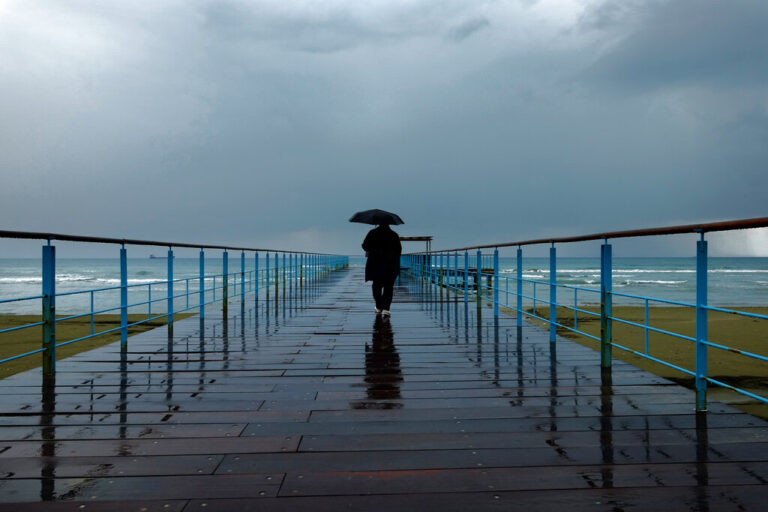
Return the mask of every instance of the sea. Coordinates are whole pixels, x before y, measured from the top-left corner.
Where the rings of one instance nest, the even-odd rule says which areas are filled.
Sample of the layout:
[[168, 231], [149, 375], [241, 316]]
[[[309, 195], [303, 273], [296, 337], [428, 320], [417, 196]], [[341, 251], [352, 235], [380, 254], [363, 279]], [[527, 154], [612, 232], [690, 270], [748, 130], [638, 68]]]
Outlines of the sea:
[[[695, 258], [620, 258], [613, 259], [613, 279], [614, 303], [643, 304], [627, 296], [640, 296], [695, 304], [696, 289]], [[76, 314], [90, 311], [92, 294], [95, 311], [119, 307], [119, 260], [115, 258], [59, 258], [56, 263], [56, 286], [58, 295], [56, 303], [57, 314]], [[768, 306], [768, 258], [711, 257], [708, 262], [708, 303], [717, 306]], [[41, 310], [41, 261], [37, 259], [0, 259], [0, 314], [39, 314]], [[558, 303], [573, 304], [575, 298], [582, 305], [599, 303], [599, 259], [564, 257], [557, 260], [557, 282], [570, 288], [558, 288]], [[134, 303], [163, 298], [166, 294], [167, 259], [128, 259], [129, 302]], [[535, 281], [537, 298], [548, 299], [549, 259], [532, 257], [523, 260], [524, 295], [532, 296]], [[199, 261], [195, 258], [175, 258], [174, 263], [174, 278], [179, 279], [189, 278], [190, 292], [198, 288]], [[499, 285], [502, 292], [515, 290], [516, 258], [500, 258], [499, 266], [501, 277]], [[221, 272], [221, 259], [206, 259], [206, 272], [210, 274]], [[364, 267], [365, 257], [352, 256], [349, 264], [354, 267]], [[152, 302], [152, 313], [164, 312], [165, 301]], [[174, 285], [174, 294], [185, 293], [187, 284], [183, 281]], [[180, 309], [187, 305], [186, 297], [176, 299], [174, 309]], [[132, 307], [131, 313], [147, 312], [148, 305]], [[239, 270], [239, 262], [230, 261], [230, 271]], [[206, 287], [212, 286], [213, 277], [206, 278]], [[667, 304], [651, 301], [650, 306], [662, 306]], [[246, 270], [253, 269], [253, 261], [249, 260]], [[196, 297], [190, 296], [191, 305], [196, 303]], [[510, 303], [515, 300], [510, 292]]]

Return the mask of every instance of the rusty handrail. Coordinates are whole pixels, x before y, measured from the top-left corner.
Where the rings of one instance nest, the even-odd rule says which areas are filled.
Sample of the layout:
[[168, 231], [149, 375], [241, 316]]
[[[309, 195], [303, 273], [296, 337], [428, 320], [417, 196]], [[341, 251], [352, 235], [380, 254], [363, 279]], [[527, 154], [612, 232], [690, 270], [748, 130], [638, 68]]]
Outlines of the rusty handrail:
[[[450, 249], [434, 250], [427, 253], [454, 252], [475, 249], [508, 247], [555, 243], [566, 243], [586, 241], [647, 236], [667, 235], [689, 233], [699, 233], [768, 227], [768, 217], [757, 218], [685, 225], [608, 232], [569, 237], [549, 238], [492, 244], [479, 245]], [[425, 252], [415, 254], [427, 254]]]
[[290, 254], [305, 254], [320, 255], [325, 253], [276, 249], [255, 248], [220, 245], [198, 244], [154, 241], [131, 239], [123, 239], [103, 237], [72, 235], [51, 233], [18, 231], [0, 230], [0, 238], [29, 239], [55, 241], [53, 240], [64, 241], [115, 244], [126, 245], [159, 246], [181, 248], [215, 249], [239, 251], [262, 252], [276, 252]]

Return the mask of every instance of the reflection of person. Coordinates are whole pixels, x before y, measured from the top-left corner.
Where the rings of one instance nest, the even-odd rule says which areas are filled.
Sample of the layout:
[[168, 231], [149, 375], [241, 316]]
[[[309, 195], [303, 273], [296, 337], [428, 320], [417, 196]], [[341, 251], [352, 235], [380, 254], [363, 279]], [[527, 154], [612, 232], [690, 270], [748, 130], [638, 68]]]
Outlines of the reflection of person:
[[[365, 363], [365, 378], [368, 398], [372, 400], [385, 399], [401, 399], [400, 384], [403, 380], [400, 364], [400, 358], [394, 343], [393, 329], [388, 319], [382, 316], [377, 316], [375, 320], [372, 339], [372, 347], [366, 346]], [[403, 405], [394, 403], [385, 405], [381, 404], [379, 408], [399, 408]]]
[[366, 251], [367, 259], [365, 271], [365, 281], [372, 281], [373, 296], [376, 303], [375, 309], [377, 314], [389, 316], [392, 299], [394, 283], [399, 273], [400, 265], [401, 245], [399, 235], [387, 225], [379, 225], [368, 233], [362, 245], [363, 249]]

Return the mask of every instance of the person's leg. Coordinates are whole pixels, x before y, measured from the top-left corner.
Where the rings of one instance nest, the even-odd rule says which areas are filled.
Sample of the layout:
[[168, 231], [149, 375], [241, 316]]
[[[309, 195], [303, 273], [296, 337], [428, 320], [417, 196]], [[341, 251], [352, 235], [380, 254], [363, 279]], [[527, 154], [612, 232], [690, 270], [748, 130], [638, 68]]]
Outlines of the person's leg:
[[380, 309], [388, 310], [390, 309], [393, 297], [394, 278], [393, 280], [389, 280], [384, 283], [383, 287], [382, 308]]
[[372, 283], [372, 292], [375, 303], [375, 307], [379, 310], [384, 309], [382, 303], [383, 305], [382, 290], [382, 282], [375, 280]]

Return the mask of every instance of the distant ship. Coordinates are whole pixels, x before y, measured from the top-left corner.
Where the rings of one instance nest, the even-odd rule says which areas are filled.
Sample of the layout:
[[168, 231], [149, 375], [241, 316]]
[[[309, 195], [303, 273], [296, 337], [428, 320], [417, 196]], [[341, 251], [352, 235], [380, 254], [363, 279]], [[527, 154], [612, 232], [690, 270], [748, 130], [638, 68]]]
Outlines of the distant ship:
[[167, 257], [165, 256], [157, 256], [153, 254], [150, 254], [149, 257], [149, 259], [167, 259]]

